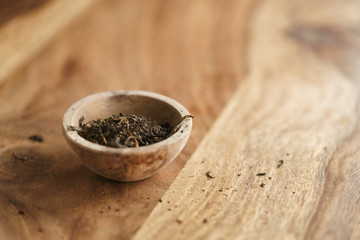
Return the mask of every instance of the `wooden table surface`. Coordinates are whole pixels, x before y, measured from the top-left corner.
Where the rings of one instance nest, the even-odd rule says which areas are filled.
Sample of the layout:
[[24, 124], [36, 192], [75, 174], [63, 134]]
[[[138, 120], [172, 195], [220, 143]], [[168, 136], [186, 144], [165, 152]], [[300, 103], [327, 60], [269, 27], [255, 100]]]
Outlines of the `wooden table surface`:
[[[163, 0], [104, 0], [52, 0], [11, 1], [0, 0], [0, 239], [311, 239], [360, 239], [360, 110], [359, 106], [360, 74], [360, 1], [310, 0], [297, 1], [277, 0], [272, 1], [236, 0], [217, 1]], [[62, 117], [66, 109], [78, 99], [97, 91], [139, 89], [161, 93], [180, 101], [195, 117], [192, 135], [184, 150], [172, 164], [158, 174], [146, 180], [132, 183], [113, 182], [96, 175], [81, 164], [64, 140], [61, 130]], [[27, 138], [34, 134], [42, 134], [45, 142], [34, 142]], [[206, 177], [208, 170], [214, 178]]]

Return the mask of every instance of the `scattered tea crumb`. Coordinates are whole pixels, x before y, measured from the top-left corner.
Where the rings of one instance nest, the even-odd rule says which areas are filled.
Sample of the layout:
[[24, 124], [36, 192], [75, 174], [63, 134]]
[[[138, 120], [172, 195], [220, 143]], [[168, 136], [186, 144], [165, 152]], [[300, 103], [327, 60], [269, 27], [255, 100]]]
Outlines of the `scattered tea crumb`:
[[261, 183], [260, 186], [261, 187], [263, 188], [265, 185], [264, 183]]
[[294, 194], [295, 194], [295, 192], [291, 192]]
[[176, 221], [179, 225], [180, 224], [183, 222], [179, 219], [176, 219]]
[[219, 192], [223, 192], [223, 189], [220, 189]]
[[44, 231], [42, 230], [44, 229], [40, 228], [39, 227], [38, 232], [42, 232], [41, 233]]
[[24, 211], [20, 210], [18, 212], [19, 215], [25, 215]]
[[159, 202], [162, 203], [163, 202], [162, 199], [159, 199]]
[[42, 136], [39, 134], [36, 134], [29, 136], [29, 140], [40, 142], [43, 142], [44, 141]]
[[204, 224], [208, 222], [209, 221], [205, 218], [204, 220], [203, 218], [203, 222]]
[[240, 172], [238, 175], [237, 173], [237, 176], [241, 176]]
[[270, 180], [273, 178], [269, 177], [267, 178]]
[[284, 188], [287, 189], [287, 187]]
[[22, 160], [27, 160], [28, 159], [26, 155], [20, 152], [14, 152], [13, 154], [15, 158]]
[[206, 176], [210, 179], [216, 178], [211, 174], [211, 171], [207, 171], [206, 174]]
[[279, 168], [283, 165], [284, 161], [283, 160], [279, 160], [279, 162], [277, 166], [277, 168]]
[[101, 210], [98, 212], [101, 214], [104, 212]]
[[168, 208], [168, 211], [171, 211], [171, 208]]
[[257, 173], [256, 176], [265, 176], [267, 174], [265, 173]]
[[119, 212], [121, 210], [119, 209], [115, 209], [116, 212]]
[[111, 206], [108, 206], [109, 211], [111, 208]]
[[167, 201], [167, 203], [170, 203], [170, 201]]
[[267, 195], [267, 199], [268, 198], [271, 196]]
[[147, 197], [147, 200], [150, 200], [150, 197]]

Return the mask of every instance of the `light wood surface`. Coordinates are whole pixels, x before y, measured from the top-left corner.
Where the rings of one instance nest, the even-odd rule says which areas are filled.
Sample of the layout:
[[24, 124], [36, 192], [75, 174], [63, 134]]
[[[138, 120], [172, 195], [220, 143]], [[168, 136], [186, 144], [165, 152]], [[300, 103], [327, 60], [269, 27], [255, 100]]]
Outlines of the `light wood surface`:
[[[280, 0], [259, 2], [250, 25], [250, 42], [248, 56], [250, 70], [246, 80], [242, 81], [226, 108], [165, 195], [133, 239], [359, 239], [360, 235], [360, 175], [359, 148], [360, 138], [359, 107], [360, 27], [359, 2], [317, 1], [318, 5], [310, 1], [299, 2]], [[209, 170], [213, 179], [205, 175]]]
[[[0, 239], [360, 239], [360, 234], [359, 107], [360, 49], [360, 1], [311, 0], [297, 1], [278, 0], [270, 1], [235, 0], [223, 1], [173, 1], [109, 0], [100, 2], [80, 19], [63, 31], [37, 54], [22, 61], [28, 65], [17, 64], [11, 76], [5, 75], [0, 91], [0, 205]], [[176, 160], [163, 171], [147, 180], [133, 183], [118, 183], [101, 178], [85, 168], [66, 144], [61, 133], [61, 119], [67, 107], [80, 98], [99, 91], [122, 89], [139, 89], [158, 92], [179, 100], [195, 117], [192, 135], [184, 150]], [[43, 143], [30, 141], [27, 137], [37, 132], [45, 138]], [[1, 32], [11, 20], [0, 26]], [[0, 23], [5, 22], [7, 18], [0, 18]]]
[[43, 48], [64, 28], [70, 23], [77, 19], [82, 13], [86, 11], [98, 1], [96, 0], [79, 0], [75, 1], [69, 0], [54, 1], [50, 0], [0, 0], [0, 63], [1, 67], [0, 76], [0, 85], [14, 74], [19, 68], [24, 66], [27, 62], [32, 60], [36, 53]]
[[[195, 2], [189, 1], [114, 1], [103, 1], [94, 7], [78, 21], [73, 23], [28, 63], [26, 67], [17, 69], [12, 77], [6, 79], [0, 90], [0, 205], [0, 239], [130, 239], [153, 209], [179, 172], [222, 109], [247, 69], [244, 60], [246, 45], [246, 23], [252, 8], [251, 2], [230, 1], [225, 3], [202, 1]], [[61, 125], [63, 114], [70, 105], [85, 96], [102, 90], [139, 89], [158, 92], [175, 99], [184, 105], [195, 117], [193, 130], [189, 141], [177, 159], [163, 171], [148, 180], [132, 183], [118, 183], [101, 178], [85, 168], [72, 152], [62, 136]], [[44, 143], [32, 142], [27, 137], [37, 133], [44, 137]], [[26, 161], [16, 158], [13, 153], [21, 153], [28, 157]]]

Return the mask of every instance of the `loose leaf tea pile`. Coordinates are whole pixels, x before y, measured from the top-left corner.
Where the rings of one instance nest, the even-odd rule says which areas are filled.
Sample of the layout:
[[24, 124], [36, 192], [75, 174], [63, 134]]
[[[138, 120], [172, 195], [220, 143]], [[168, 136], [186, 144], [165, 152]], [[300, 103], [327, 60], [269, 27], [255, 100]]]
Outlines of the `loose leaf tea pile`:
[[84, 117], [81, 117], [79, 121], [79, 128], [70, 126], [69, 130], [76, 130], [80, 136], [91, 142], [111, 147], [123, 148], [128, 147], [137, 147], [151, 144], [162, 141], [172, 135], [175, 129], [177, 130], [179, 124], [185, 119], [194, 116], [186, 115], [175, 128], [171, 129], [168, 123], [160, 124], [150, 119], [143, 117], [139, 117], [135, 115], [121, 113], [104, 119], [95, 120], [83, 125]]

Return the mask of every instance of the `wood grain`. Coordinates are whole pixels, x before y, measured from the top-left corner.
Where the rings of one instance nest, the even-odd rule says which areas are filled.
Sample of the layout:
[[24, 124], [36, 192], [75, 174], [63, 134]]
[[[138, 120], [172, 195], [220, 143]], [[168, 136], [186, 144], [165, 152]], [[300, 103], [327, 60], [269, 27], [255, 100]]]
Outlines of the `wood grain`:
[[0, 63], [1, 67], [0, 76], [0, 85], [11, 77], [15, 72], [26, 64], [40, 50], [64, 28], [97, 2], [96, 0], [84, 0], [74, 1], [64, 0], [60, 1], [48, 0], [22, 0], [16, 1], [2, 0], [0, 3]]
[[[347, 239], [359, 239], [360, 235], [360, 171], [359, 150], [360, 134], [359, 84], [360, 70], [360, 36], [359, 1], [344, 2], [332, 1], [263, 1], [258, 4], [249, 27], [250, 31], [248, 56], [249, 75], [241, 82], [226, 108], [159, 203], [133, 239]], [[211, 178], [205, 175], [209, 170]]]
[[[237, 84], [246, 71], [246, 24], [253, 8], [252, 1], [169, 1], [111, 0], [101, 2], [93, 8], [79, 21], [63, 32], [36, 56], [32, 58], [28, 65], [6, 80], [0, 88], [0, 190], [0, 239], [130, 239], [141, 225], [180, 171], [233, 92]], [[195, 116], [193, 132], [182, 154], [166, 169], [148, 180], [131, 183], [120, 183], [107, 180], [92, 173], [80, 163], [62, 137], [61, 128], [62, 117], [66, 109], [75, 101], [88, 95], [102, 90], [140, 89], [158, 92], [178, 100]], [[29, 141], [28, 136], [36, 133], [40, 134], [45, 138], [43, 143]], [[13, 153], [20, 153], [26, 156], [27, 160], [17, 159]]]

